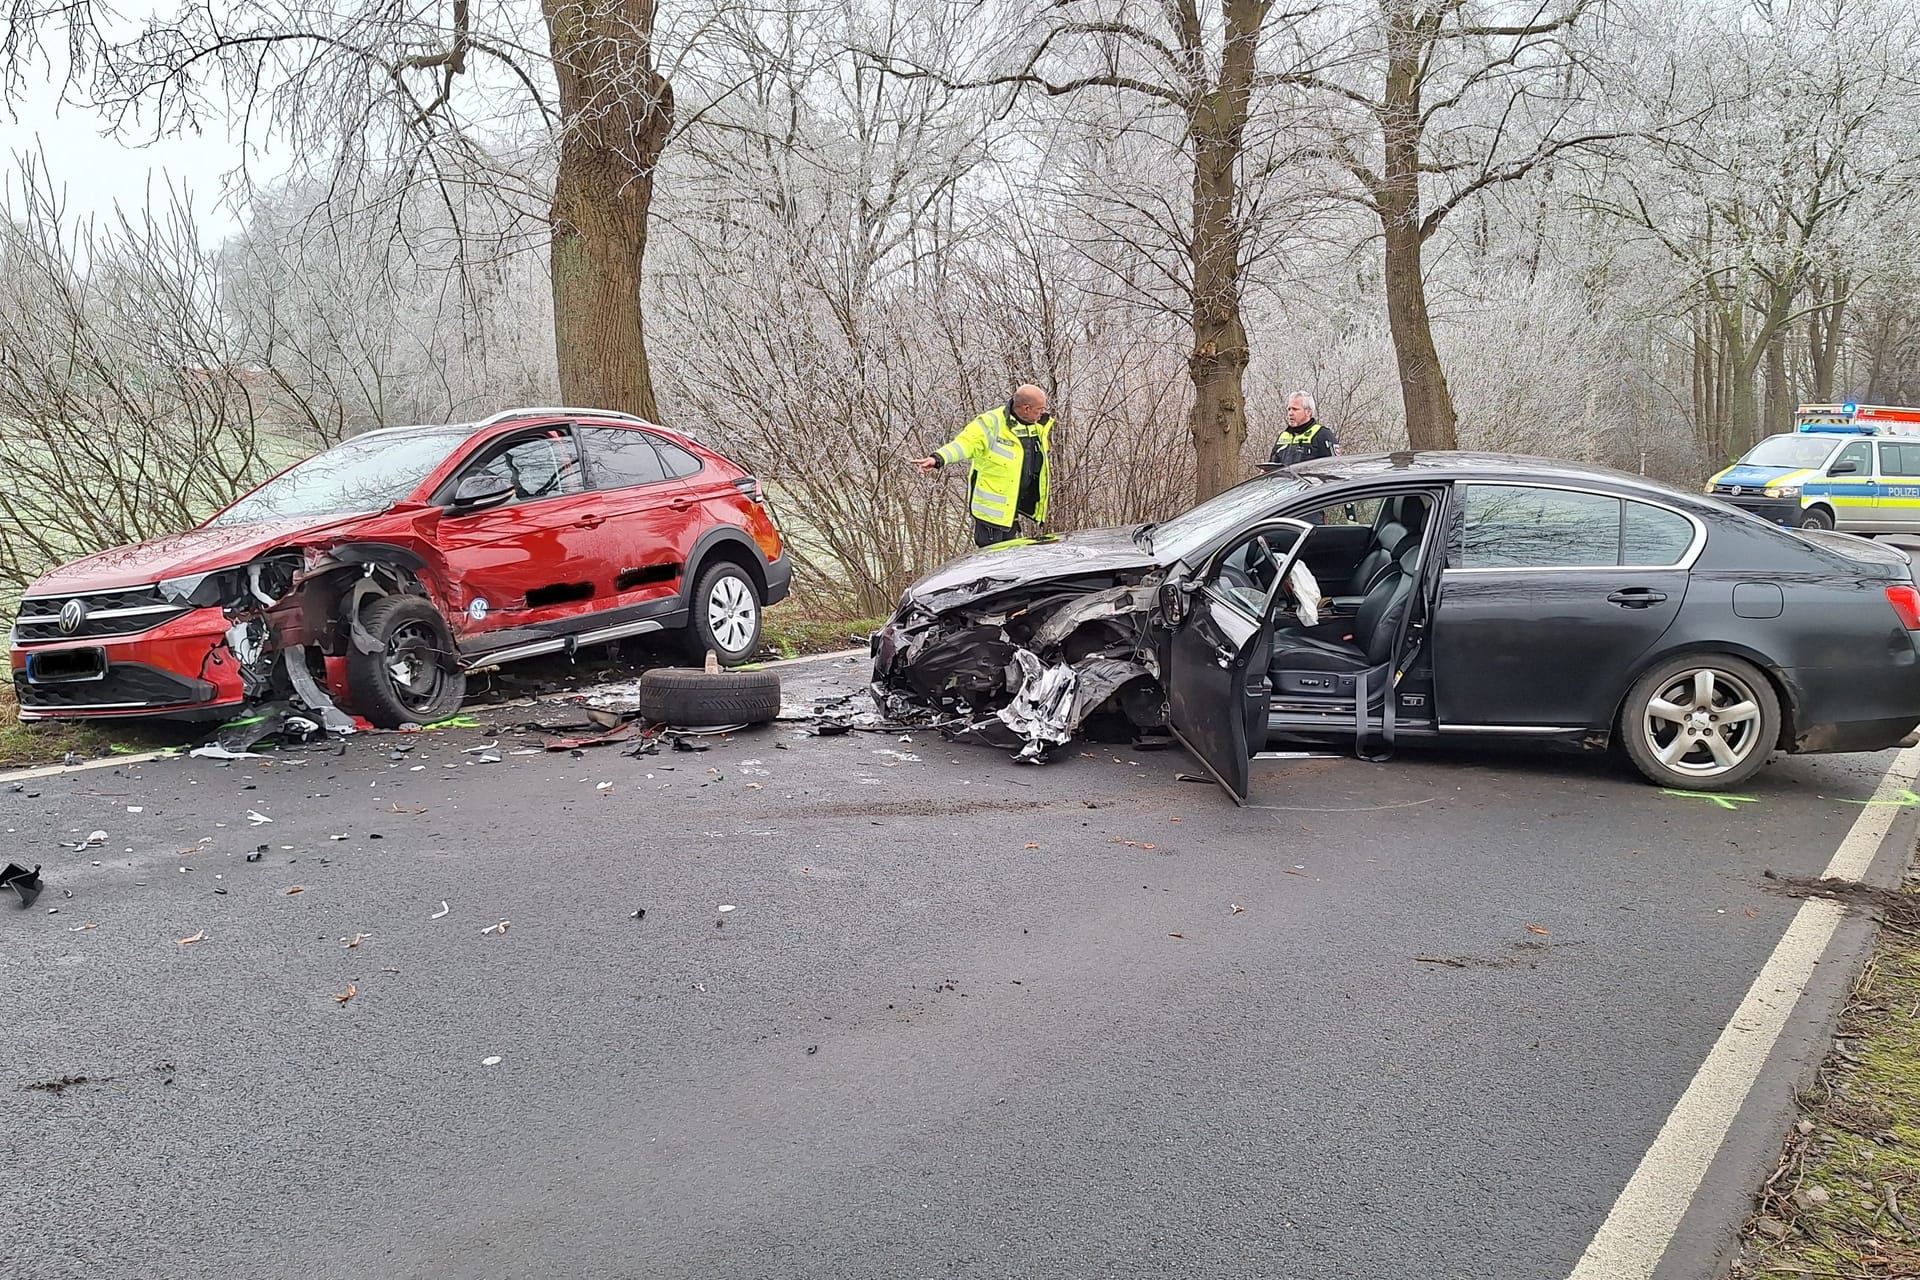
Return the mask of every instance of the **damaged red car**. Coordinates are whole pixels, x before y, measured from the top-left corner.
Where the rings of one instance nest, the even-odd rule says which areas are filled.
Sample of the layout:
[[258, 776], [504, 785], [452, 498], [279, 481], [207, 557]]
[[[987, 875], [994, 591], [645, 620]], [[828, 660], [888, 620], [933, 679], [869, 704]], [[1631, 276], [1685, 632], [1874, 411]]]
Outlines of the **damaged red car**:
[[56, 569], [33, 584], [20, 603], [11, 638], [14, 688], [23, 719], [133, 717], [220, 718], [251, 702], [287, 696], [322, 714], [332, 728], [350, 724], [339, 703], [381, 728], [431, 721], [460, 707], [468, 673], [523, 658], [654, 633], [677, 633], [690, 657], [742, 663], [758, 648], [762, 607], [789, 594], [791, 567], [760, 481], [744, 468], [683, 433], [606, 410], [515, 409], [470, 424], [387, 428], [363, 433], [286, 470], [191, 531], [97, 553]]

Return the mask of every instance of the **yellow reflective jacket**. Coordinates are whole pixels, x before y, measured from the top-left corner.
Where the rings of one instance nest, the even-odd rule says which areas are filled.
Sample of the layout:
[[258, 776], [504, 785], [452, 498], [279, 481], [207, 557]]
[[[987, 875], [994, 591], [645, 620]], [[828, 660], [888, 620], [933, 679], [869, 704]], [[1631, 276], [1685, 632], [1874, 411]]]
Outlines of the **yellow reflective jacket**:
[[1014, 526], [1026, 449], [1036, 441], [1042, 457], [1033, 519], [1045, 522], [1050, 492], [1051, 468], [1050, 434], [1056, 420], [1048, 413], [1032, 424], [1021, 423], [1004, 404], [981, 414], [966, 425], [953, 440], [941, 446], [934, 454], [944, 466], [970, 461], [971, 514], [977, 519], [1006, 529]]

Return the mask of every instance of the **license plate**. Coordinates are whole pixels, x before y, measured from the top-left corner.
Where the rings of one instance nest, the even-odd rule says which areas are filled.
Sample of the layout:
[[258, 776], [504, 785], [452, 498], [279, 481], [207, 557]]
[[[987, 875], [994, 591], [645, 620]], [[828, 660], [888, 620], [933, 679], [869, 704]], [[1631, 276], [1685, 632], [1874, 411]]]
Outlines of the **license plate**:
[[29, 652], [26, 659], [26, 673], [29, 684], [53, 684], [103, 680], [107, 673], [107, 659], [103, 649], [96, 647]]

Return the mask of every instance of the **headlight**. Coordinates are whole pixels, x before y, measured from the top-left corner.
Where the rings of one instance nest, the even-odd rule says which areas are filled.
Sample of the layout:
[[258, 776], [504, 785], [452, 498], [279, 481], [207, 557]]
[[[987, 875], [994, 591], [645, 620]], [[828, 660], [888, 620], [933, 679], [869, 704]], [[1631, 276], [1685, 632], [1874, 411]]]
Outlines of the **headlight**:
[[1769, 487], [1764, 490], [1765, 496], [1769, 498], [1797, 498], [1801, 496], [1802, 490], [1800, 486], [1788, 486], [1786, 487]]
[[158, 583], [158, 589], [163, 599], [197, 608], [215, 607], [233, 603], [246, 592], [246, 580], [244, 568], [229, 568], [164, 580]]

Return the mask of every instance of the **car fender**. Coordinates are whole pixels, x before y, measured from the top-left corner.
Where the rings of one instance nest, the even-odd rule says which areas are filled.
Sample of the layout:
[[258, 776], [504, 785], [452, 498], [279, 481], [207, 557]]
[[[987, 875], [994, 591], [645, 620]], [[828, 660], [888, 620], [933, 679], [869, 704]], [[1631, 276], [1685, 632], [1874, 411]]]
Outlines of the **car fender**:
[[1723, 654], [1741, 659], [1760, 669], [1768, 678], [1780, 703], [1781, 720], [1778, 746], [1785, 748], [1793, 742], [1799, 707], [1803, 700], [1803, 694], [1789, 672], [1762, 653], [1738, 642], [1718, 640], [1698, 640], [1652, 651], [1631, 670], [1616, 702], [1606, 732], [1611, 733], [1617, 730], [1628, 692], [1653, 667], [1672, 658], [1695, 654]]
[[681, 585], [680, 600], [682, 608], [691, 609], [693, 590], [697, 579], [717, 549], [724, 547], [744, 552], [749, 561], [749, 571], [754, 574], [758, 588], [764, 597], [768, 586], [768, 563], [764, 553], [746, 530], [737, 526], [721, 525], [707, 530], [696, 540], [687, 557]]

